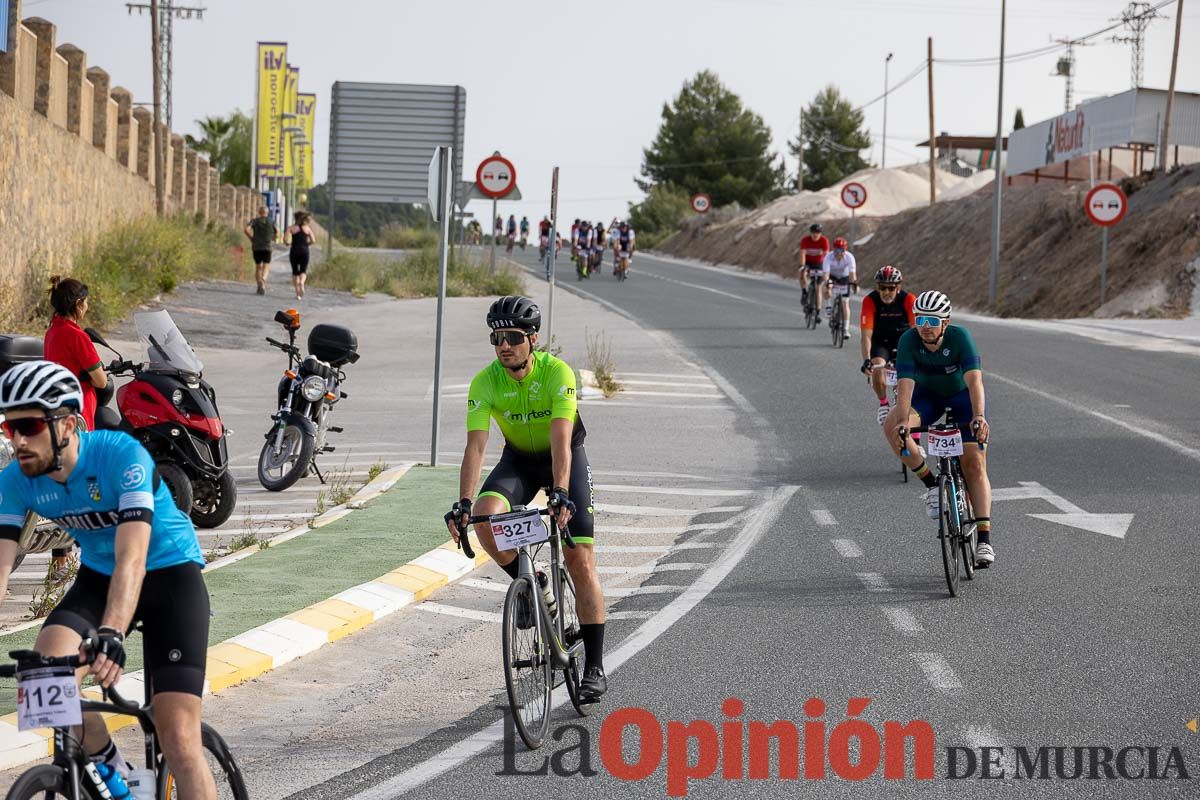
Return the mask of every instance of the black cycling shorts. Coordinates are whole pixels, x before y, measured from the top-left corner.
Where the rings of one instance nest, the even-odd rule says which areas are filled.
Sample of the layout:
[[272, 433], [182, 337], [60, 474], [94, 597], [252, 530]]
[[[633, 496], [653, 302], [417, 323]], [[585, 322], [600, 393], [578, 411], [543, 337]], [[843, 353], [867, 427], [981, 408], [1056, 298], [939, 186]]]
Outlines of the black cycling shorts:
[[[488, 476], [478, 496], [490, 495], [504, 500], [509, 510], [514, 506], [529, 504], [539, 490], [553, 488], [552, 466], [550, 456], [530, 456], [520, 454], [506, 446], [499, 461]], [[568, 495], [577, 508], [567, 528], [577, 543], [594, 544], [594, 500], [592, 471], [583, 445], [572, 449], [572, 462]]]
[[[146, 572], [133, 621], [142, 623], [146, 675], [154, 692], [182, 692], [202, 697], [206, 666], [210, 615], [208, 594], [199, 563], [188, 563]], [[75, 581], [63, 599], [47, 618], [43, 626], [61, 625], [76, 631], [82, 637], [100, 626], [107, 600], [110, 577], [81, 565]]]
[[874, 359], [878, 358], [882, 359], [886, 362], [890, 361], [894, 361], [897, 349], [897, 342], [888, 340], [880, 341], [877, 337], [873, 337], [870, 348], [870, 358]]
[[304, 275], [309, 267], [310, 254], [306, 251], [304, 252], [290, 252], [289, 257], [293, 276]]
[[256, 265], [270, 264], [272, 257], [272, 249], [253, 249], [253, 257]]

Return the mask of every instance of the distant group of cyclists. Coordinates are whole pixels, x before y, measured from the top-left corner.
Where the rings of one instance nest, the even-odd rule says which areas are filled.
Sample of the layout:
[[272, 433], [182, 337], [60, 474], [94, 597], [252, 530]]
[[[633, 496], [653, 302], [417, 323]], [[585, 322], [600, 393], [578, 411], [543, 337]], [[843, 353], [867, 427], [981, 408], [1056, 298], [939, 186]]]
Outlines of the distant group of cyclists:
[[[578, 278], [582, 280], [601, 270], [606, 252], [612, 251], [613, 275], [619, 280], [626, 279], [636, 248], [636, 234], [627, 221], [613, 218], [607, 229], [602, 221], [593, 222], [576, 218], [571, 226], [567, 241]], [[518, 221], [513, 213], [506, 220], [501, 216], [496, 216], [494, 229], [496, 241], [506, 243], [506, 252], [511, 253], [517, 245], [523, 250], [528, 245], [530, 226], [528, 218], [524, 216]], [[547, 257], [550, 247], [550, 239], [553, 234], [555, 256], [564, 247], [564, 237], [555, 231], [549, 216], [544, 216], [539, 225], [539, 258], [547, 264], [547, 280], [550, 273]]]
[[[899, 436], [900, 428], [911, 429], [936, 422], [948, 410], [962, 427], [962, 441], [980, 446], [964, 448], [961, 461], [975, 515], [978, 537], [975, 558], [977, 567], [986, 568], [995, 562], [995, 550], [991, 540], [991, 490], [986, 461], [986, 445], [990, 437], [980, 355], [968, 330], [949, 323], [953, 305], [941, 291], [908, 292], [903, 289], [904, 276], [899, 268], [884, 264], [874, 275], [875, 289], [863, 299], [860, 317], [862, 371], [879, 404], [874, 417], [883, 430], [891, 451], [923, 482], [927, 514], [936, 519], [940, 510], [936, 476], [926, 463], [925, 452], [919, 445], [907, 449]], [[846, 238], [836, 238], [831, 244], [819, 223], [811, 225], [799, 246], [803, 305], [808, 306], [811, 292], [816, 291], [815, 306], [832, 315], [831, 288], [857, 286], [857, 265]], [[842, 303], [843, 339], [849, 339], [849, 291], [842, 291], [838, 302]], [[885, 376], [894, 369], [895, 394], [891, 397]]]

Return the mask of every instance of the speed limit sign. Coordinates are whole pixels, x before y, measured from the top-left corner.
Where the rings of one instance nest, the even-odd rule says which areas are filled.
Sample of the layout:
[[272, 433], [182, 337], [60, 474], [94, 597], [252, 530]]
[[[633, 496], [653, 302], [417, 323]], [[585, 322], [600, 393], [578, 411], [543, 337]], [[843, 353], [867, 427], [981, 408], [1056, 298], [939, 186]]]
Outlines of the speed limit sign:
[[691, 206], [694, 211], [698, 213], [706, 213], [712, 208], [712, 201], [710, 196], [704, 193], [696, 193], [691, 199]]

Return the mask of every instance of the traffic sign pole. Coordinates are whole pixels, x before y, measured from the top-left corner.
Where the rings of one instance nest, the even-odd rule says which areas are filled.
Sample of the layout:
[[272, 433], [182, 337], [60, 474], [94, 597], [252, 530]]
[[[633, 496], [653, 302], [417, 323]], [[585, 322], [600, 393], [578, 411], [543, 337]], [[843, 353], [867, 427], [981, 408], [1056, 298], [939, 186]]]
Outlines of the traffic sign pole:
[[498, 234], [495, 226], [495, 222], [497, 218], [498, 208], [498, 200], [494, 197], [491, 215], [491, 220], [494, 227], [491, 240], [489, 274], [494, 276], [496, 264], [496, 241]]
[[434, 369], [431, 449], [430, 466], [437, 466], [440, 419], [440, 399], [442, 367], [444, 310], [446, 291], [447, 267], [447, 253], [449, 233], [450, 201], [450, 174], [452, 170], [452, 148], [448, 147], [438, 147], [439, 165], [437, 201], [440, 226], [439, 265], [439, 285], [436, 318], [435, 362]]
[[850, 237], [850, 245], [852, 249], [855, 243], [856, 231], [856, 209], [852, 208], [851, 210], [852, 218], [851, 216]]
[[1102, 227], [1101, 256], [1100, 303], [1102, 307], [1106, 301], [1107, 273], [1108, 229], [1122, 220], [1128, 209], [1128, 198], [1120, 187], [1114, 184], [1105, 183], [1094, 186], [1085, 196], [1084, 207], [1085, 213], [1092, 222]]
[[1108, 226], [1102, 228], [1101, 268], [1100, 301], [1102, 307], [1106, 299], [1106, 284], [1107, 262], [1108, 240]]
[[557, 208], [559, 173], [559, 167], [555, 165], [552, 175], [551, 220], [550, 238], [548, 243], [547, 262], [547, 268], [549, 279], [549, 292], [545, 346], [548, 350], [552, 341], [553, 305], [555, 282], [555, 264], [557, 256], [556, 240], [557, 236]]

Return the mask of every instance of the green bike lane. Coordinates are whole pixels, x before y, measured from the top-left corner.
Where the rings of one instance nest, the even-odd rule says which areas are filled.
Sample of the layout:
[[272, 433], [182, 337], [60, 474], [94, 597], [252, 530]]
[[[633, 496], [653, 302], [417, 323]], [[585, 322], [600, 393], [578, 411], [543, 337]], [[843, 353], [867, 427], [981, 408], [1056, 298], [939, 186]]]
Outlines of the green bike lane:
[[[457, 468], [416, 466], [409, 470], [393, 487], [361, 509], [341, 519], [217, 569], [204, 571], [211, 604], [210, 646], [333, 597], [343, 591], [376, 579], [446, 542], [445, 528], [430, 521], [441, 519], [430, 510], [444, 505], [444, 498], [457, 493], [458, 472]], [[40, 626], [0, 637], [0, 653], [34, 646]], [[8, 678], [0, 683], [0, 713], [7, 714], [15, 710], [15, 682]], [[141, 636], [135, 632], [129, 639], [127, 673], [142, 668]]]

